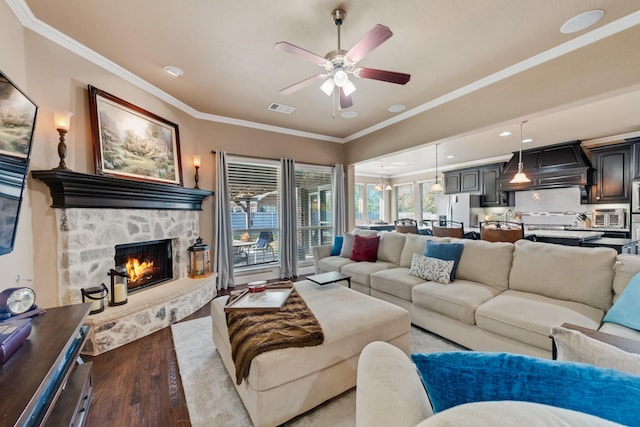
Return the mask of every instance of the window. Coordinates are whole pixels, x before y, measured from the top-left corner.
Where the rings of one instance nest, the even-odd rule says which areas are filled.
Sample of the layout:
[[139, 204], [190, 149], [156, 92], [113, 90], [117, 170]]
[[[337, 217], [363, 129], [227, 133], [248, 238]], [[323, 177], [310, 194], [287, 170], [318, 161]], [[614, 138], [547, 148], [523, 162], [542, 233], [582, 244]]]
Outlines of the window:
[[296, 177], [298, 244], [298, 261], [313, 260], [312, 247], [325, 244], [333, 243], [333, 209], [332, 176], [330, 167], [296, 164]]
[[366, 184], [367, 200], [366, 198], [367, 210], [367, 222], [377, 222], [381, 221], [383, 217], [382, 210], [383, 206], [382, 199], [383, 195], [382, 191], [377, 190], [374, 188], [376, 184]]
[[400, 219], [403, 218], [415, 218], [414, 199], [414, 188], [413, 183], [408, 183], [406, 184], [400, 184], [395, 186], [394, 191], [395, 195], [396, 213], [396, 218]]
[[278, 252], [279, 224], [278, 219], [280, 162], [272, 161], [242, 159], [230, 157], [228, 166], [230, 204], [234, 251], [234, 267], [242, 267], [279, 262]]
[[355, 220], [356, 224], [362, 224], [366, 223], [363, 213], [364, 209], [364, 200], [363, 196], [364, 190], [364, 184], [355, 184], [354, 189], [354, 208]]
[[432, 180], [430, 181], [423, 182], [419, 184], [420, 189], [422, 210], [422, 220], [437, 219], [436, 198], [441, 193], [429, 191], [434, 182], [436, 181]]
[[[265, 264], [279, 264], [279, 217], [281, 186], [280, 179], [280, 161], [275, 161], [229, 157], [229, 182], [230, 206], [234, 247], [234, 268], [242, 268]], [[331, 167], [296, 164], [296, 212], [298, 232], [297, 245], [298, 259], [312, 261], [312, 246], [333, 243], [333, 204]]]

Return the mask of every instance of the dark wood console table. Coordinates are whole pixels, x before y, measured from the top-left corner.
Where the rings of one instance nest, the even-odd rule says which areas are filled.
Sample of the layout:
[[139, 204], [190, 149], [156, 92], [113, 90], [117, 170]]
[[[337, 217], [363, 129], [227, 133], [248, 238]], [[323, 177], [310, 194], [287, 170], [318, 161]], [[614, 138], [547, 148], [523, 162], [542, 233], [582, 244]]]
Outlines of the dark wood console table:
[[47, 309], [46, 312], [32, 319], [32, 330], [30, 336], [0, 369], [0, 386], [3, 396], [0, 400], [0, 426], [83, 426], [90, 403], [92, 390], [91, 363], [82, 363], [78, 357], [86, 338], [89, 326], [83, 324], [91, 308], [91, 303], [85, 303]]

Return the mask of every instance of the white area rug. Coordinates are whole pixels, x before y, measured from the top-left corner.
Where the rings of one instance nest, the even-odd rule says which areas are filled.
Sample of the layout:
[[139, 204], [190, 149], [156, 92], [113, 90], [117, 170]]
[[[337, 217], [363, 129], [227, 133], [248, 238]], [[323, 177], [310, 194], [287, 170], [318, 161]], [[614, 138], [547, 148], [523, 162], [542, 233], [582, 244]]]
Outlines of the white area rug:
[[[228, 427], [245, 427], [253, 425], [213, 344], [211, 317], [206, 317], [171, 325], [174, 344], [192, 426], [197, 427], [223, 426]], [[334, 427], [355, 427], [355, 390], [353, 389], [308, 412], [284, 424], [291, 427], [317, 427], [330, 425]], [[412, 353], [426, 353], [458, 350], [463, 348], [439, 337], [412, 326], [411, 332], [412, 344]]]

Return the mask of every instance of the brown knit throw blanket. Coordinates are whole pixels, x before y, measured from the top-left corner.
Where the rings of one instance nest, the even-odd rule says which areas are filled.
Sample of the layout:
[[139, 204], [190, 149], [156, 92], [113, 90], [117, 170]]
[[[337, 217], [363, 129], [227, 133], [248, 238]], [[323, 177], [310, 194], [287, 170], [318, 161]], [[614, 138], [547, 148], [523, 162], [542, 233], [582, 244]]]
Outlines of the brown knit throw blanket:
[[294, 289], [280, 311], [236, 311], [227, 313], [227, 320], [232, 357], [235, 365], [237, 385], [241, 384], [242, 380], [248, 378], [251, 363], [253, 358], [264, 352], [291, 347], [300, 347], [320, 345], [325, 340], [322, 328], [302, 297]]

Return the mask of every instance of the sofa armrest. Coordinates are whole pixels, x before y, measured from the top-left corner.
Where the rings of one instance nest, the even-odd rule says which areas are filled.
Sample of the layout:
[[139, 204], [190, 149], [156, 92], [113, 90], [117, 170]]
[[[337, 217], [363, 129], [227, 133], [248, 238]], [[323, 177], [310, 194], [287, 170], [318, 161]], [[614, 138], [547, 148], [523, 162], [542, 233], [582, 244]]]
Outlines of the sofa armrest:
[[356, 427], [390, 426], [399, 427], [413, 427], [433, 414], [427, 395], [415, 366], [406, 354], [396, 347], [385, 342], [374, 342], [367, 345], [361, 353], [358, 365], [356, 395]]
[[314, 262], [315, 274], [320, 274], [319, 265], [319, 260], [330, 256], [333, 245], [329, 244], [328, 245], [314, 246], [312, 249]]

